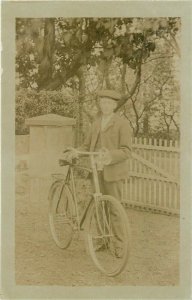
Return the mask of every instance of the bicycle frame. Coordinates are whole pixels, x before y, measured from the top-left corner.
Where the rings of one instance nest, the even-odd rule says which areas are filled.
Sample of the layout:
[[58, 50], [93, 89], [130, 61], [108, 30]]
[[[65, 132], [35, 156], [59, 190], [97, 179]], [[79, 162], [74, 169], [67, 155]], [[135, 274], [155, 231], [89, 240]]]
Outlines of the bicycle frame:
[[93, 196], [86, 207], [80, 217], [79, 214], [76, 189], [75, 184], [73, 168], [80, 169], [89, 170], [86, 168], [81, 166], [75, 165], [69, 165], [69, 167], [65, 181], [65, 183], [70, 182], [71, 179], [72, 187], [72, 193], [74, 198], [76, 214], [78, 226], [78, 231], [82, 230], [86, 215], [89, 209], [92, 202], [98, 200], [101, 196], [102, 195], [100, 191], [99, 181], [98, 176], [98, 172], [96, 167], [96, 163], [94, 157], [96, 155], [100, 155], [100, 153], [94, 152], [78, 152], [82, 155], [88, 155], [90, 156], [92, 175], [93, 173], [93, 180], [95, 191], [95, 193], [93, 193]]
[[[81, 152], [80, 155], [89, 155], [93, 177], [92, 179], [95, 190], [90, 200], [85, 202], [86, 206], [81, 213], [76, 188], [76, 175], [73, 168], [78, 168], [82, 170], [91, 170], [80, 165], [76, 165], [75, 160], [76, 153], [67, 155], [63, 158], [59, 160], [60, 166], [68, 166], [66, 172], [52, 175], [56, 178], [50, 189], [49, 198], [50, 202], [49, 211], [49, 220], [52, 236], [57, 246], [62, 249], [66, 249], [70, 244], [73, 238], [73, 233], [78, 232], [78, 237], [81, 230], [83, 229], [89, 251], [95, 265], [105, 274], [112, 276], [119, 274], [124, 268], [126, 264], [128, 256], [128, 239], [129, 231], [126, 214], [121, 204], [113, 196], [102, 194], [100, 188], [100, 175], [98, 170], [102, 170], [102, 159], [105, 156], [101, 156], [101, 160], [96, 160], [94, 155], [103, 155], [103, 153], [93, 152]], [[116, 221], [118, 217], [118, 225]], [[99, 254], [99, 250], [103, 251]], [[117, 251], [122, 249], [122, 251]]]

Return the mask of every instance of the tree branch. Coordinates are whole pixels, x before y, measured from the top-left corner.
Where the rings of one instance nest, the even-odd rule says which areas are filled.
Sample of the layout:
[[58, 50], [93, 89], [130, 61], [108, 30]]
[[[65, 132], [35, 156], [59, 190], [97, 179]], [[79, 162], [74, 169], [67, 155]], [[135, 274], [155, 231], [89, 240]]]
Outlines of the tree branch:
[[132, 122], [131, 121], [127, 116], [125, 110], [124, 110], [123, 114], [128, 121], [129, 121], [130, 125], [134, 132], [134, 127]]
[[136, 90], [136, 89], [138, 86], [140, 82], [141, 78], [141, 62], [140, 62], [137, 69], [135, 81], [129, 93], [123, 96], [121, 100], [120, 100], [118, 105], [115, 111], [119, 110], [119, 108], [123, 106], [128, 100], [129, 99], [132, 97]]
[[140, 83], [140, 86], [146, 83], [153, 75], [158, 66], [162, 64], [162, 62], [158, 63], [157, 63], [154, 68], [150, 75]]
[[110, 65], [108, 61], [106, 61], [105, 64], [106, 68], [105, 66], [105, 70], [104, 75], [105, 73], [104, 77], [105, 75], [105, 80], [107, 89], [111, 89], [111, 85], [109, 77], [109, 67]]
[[89, 119], [90, 123], [91, 122], [93, 121], [93, 117], [88, 110], [86, 110], [84, 106], [82, 108], [84, 113], [86, 114]]
[[175, 47], [176, 52], [180, 59], [181, 55], [180, 48], [177, 41], [176, 41], [175, 37], [171, 32], [170, 34], [173, 40]]
[[168, 38], [164, 35], [163, 37], [166, 41], [175, 51], [179, 58], [181, 57], [180, 49], [176, 40], [174, 36], [170, 33], [171, 38], [172, 37], [173, 42], [172, 44], [170, 40], [168, 40]]
[[178, 125], [174, 119], [172, 115], [172, 120], [178, 132], [180, 133], [180, 129]]
[[161, 56], [150, 59], [144, 62], [142, 62], [142, 64], [146, 64], [150, 62], [151, 61], [153, 61], [159, 59], [170, 58], [174, 56], [172, 55], [168, 55], [170, 56]]
[[44, 42], [41, 55], [42, 55], [42, 58], [39, 67], [38, 89], [44, 89], [47, 84], [48, 81], [51, 81], [53, 69], [53, 56], [55, 44], [55, 19], [53, 18], [48, 18], [45, 20], [44, 31]]
[[121, 79], [122, 91], [124, 95], [126, 91], [126, 89], [127, 84], [125, 82], [126, 72], [127, 66], [124, 62], [121, 74]]

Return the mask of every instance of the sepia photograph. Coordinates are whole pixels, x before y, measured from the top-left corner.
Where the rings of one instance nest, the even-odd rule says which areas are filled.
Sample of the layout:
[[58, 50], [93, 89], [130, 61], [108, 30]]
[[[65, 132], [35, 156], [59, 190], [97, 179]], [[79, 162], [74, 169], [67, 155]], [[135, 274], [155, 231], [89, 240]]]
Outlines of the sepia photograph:
[[[102, 285], [116, 284], [121, 285], [178, 285], [179, 281], [179, 149], [180, 125], [179, 121], [180, 101], [179, 65], [180, 57], [180, 18], [48, 18], [42, 19], [16, 18], [16, 96], [15, 100], [16, 164], [16, 283], [21, 284]], [[131, 247], [131, 254], [127, 263]]]
[[14, 48], [12, 60], [14, 60], [13, 88], [14, 92], [14, 134], [14, 152], [14, 209], [12, 222], [14, 223], [13, 272], [15, 285], [27, 287], [99, 287], [166, 287], [179, 288], [181, 284], [181, 200], [181, 171], [182, 123], [181, 119], [182, 103], [182, 32], [183, 20], [179, 15], [151, 16], [130, 15], [108, 16], [106, 7], [106, 16], [79, 15], [67, 16], [65, 14], [33, 17], [16, 14], [13, 25], [14, 31]]

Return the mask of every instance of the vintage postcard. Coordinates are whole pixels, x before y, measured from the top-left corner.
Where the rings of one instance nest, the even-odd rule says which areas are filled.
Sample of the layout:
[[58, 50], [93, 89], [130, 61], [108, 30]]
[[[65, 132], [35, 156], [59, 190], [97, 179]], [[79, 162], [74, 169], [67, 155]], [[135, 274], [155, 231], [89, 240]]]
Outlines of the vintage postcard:
[[2, 294], [5, 299], [62, 299], [75, 298], [132, 299], [136, 298], [151, 299], [165, 298], [170, 299], [191, 299], [191, 178], [190, 165], [191, 107], [191, 2], [183, 1], [3, 1], [2, 6], [2, 82], [1, 86], [2, 150], [2, 189], [1, 216], [2, 258], [1, 262]]

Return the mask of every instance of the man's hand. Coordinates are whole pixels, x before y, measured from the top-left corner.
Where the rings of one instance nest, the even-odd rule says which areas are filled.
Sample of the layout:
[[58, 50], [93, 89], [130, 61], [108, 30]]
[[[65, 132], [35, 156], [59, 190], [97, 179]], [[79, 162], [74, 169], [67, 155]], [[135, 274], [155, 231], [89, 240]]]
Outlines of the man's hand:
[[103, 166], [105, 165], [109, 165], [111, 161], [111, 158], [109, 150], [105, 149], [107, 148], [103, 148], [99, 151], [100, 153], [100, 154], [96, 159], [97, 169], [99, 170], [103, 170]]
[[63, 156], [63, 160], [64, 159], [70, 162], [71, 161], [73, 160], [71, 159], [78, 159], [78, 152], [75, 148], [71, 147], [66, 147], [68, 148], [64, 149], [63, 154], [64, 152]]
[[104, 148], [103, 148], [100, 150], [101, 154], [101, 160], [104, 166], [105, 165], [109, 165], [111, 161], [111, 157], [110, 152], [108, 149]]

